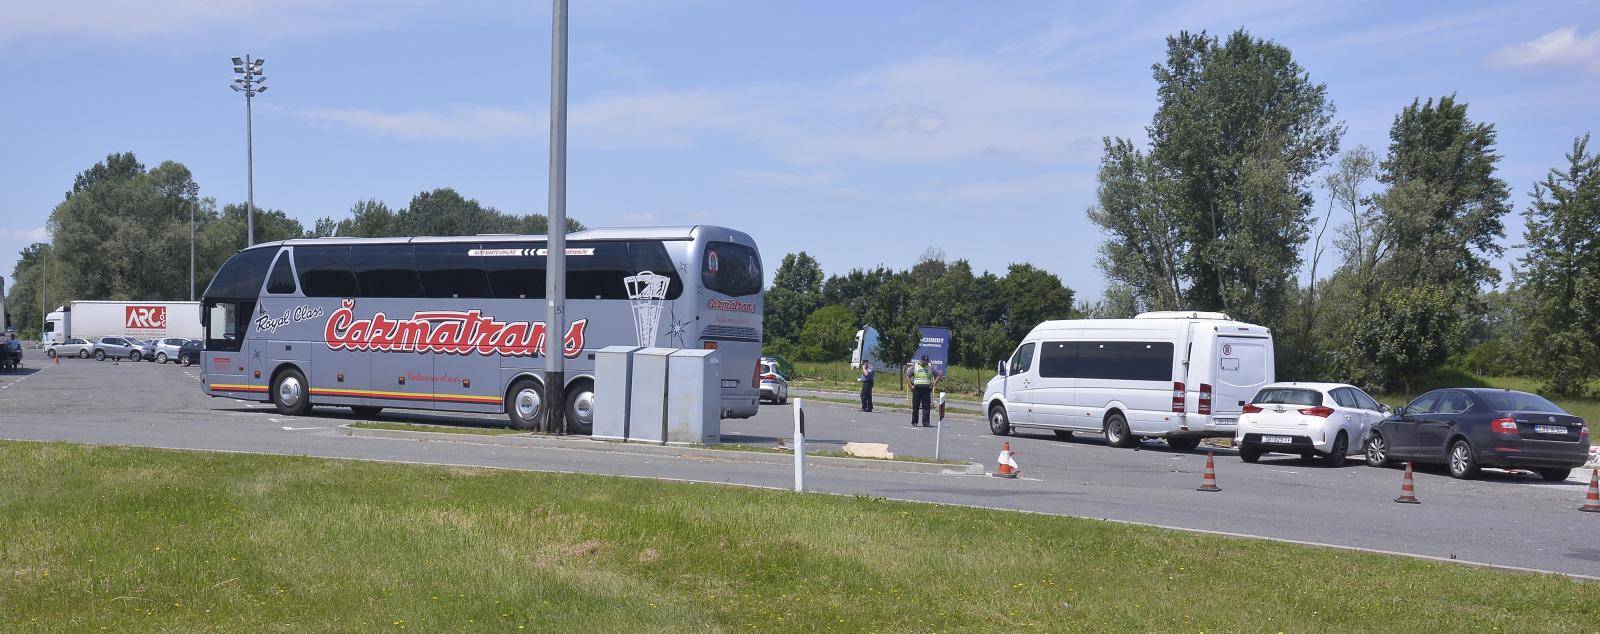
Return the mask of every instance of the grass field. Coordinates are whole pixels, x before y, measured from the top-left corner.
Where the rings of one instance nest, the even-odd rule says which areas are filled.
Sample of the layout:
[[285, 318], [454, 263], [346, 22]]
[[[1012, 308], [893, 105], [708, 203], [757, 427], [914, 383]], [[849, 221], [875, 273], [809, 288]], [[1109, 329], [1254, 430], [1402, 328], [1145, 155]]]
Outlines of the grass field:
[[0, 453], [0, 631], [27, 631], [445, 631], [916, 630], [1190, 631], [1489, 630], [1593, 632], [1600, 624], [1600, 583], [1065, 518], [832, 496], [579, 475], [541, 474], [264, 456], [3, 442]]

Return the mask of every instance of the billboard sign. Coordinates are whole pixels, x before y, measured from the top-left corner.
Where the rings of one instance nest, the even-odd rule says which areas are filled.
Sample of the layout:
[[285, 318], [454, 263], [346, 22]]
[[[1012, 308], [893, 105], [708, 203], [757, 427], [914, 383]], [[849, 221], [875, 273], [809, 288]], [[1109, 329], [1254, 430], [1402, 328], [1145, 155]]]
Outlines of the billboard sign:
[[940, 372], [944, 372], [948, 359], [950, 347], [950, 329], [943, 327], [918, 326], [917, 330], [919, 334], [918, 348], [910, 361], [914, 363], [924, 355], [928, 356], [931, 365]]

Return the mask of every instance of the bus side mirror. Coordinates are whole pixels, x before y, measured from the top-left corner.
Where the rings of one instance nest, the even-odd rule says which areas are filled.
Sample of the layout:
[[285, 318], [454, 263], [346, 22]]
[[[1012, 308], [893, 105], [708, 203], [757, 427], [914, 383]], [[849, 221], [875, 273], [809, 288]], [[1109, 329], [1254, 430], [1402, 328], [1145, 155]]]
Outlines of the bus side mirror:
[[209, 312], [205, 309], [204, 304], [197, 308], [200, 310], [199, 321], [203, 328], [209, 328]]

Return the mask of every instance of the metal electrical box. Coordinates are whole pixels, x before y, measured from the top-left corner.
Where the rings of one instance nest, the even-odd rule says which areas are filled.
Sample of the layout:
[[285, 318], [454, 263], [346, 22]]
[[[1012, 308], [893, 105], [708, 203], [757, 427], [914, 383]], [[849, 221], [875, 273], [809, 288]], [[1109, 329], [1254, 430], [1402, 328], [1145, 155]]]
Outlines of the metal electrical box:
[[627, 440], [633, 355], [641, 347], [635, 346], [608, 346], [596, 352], [595, 363], [595, 394], [593, 427], [591, 435], [592, 439], [619, 441]]
[[668, 358], [677, 348], [642, 348], [633, 353], [631, 386], [629, 391], [628, 420], [626, 428], [627, 440], [660, 444], [666, 442], [666, 399], [669, 369]]
[[695, 349], [682, 349], [670, 355], [667, 388], [666, 443], [671, 444], [715, 444], [720, 442], [721, 386], [721, 374], [720, 359], [715, 350]]

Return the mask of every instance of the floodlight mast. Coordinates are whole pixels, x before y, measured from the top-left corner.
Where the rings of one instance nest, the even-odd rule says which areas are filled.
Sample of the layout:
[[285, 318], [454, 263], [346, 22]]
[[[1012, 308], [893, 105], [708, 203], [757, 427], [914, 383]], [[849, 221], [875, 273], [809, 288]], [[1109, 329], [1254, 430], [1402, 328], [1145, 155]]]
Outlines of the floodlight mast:
[[267, 90], [262, 68], [265, 59], [251, 58], [248, 54], [242, 58], [238, 57], [231, 58], [236, 76], [230, 87], [236, 92], [242, 92], [246, 98], [247, 127], [247, 246], [253, 246], [255, 237], [254, 228], [253, 179], [253, 122], [252, 105], [253, 97]]
[[564, 366], [566, 322], [565, 311], [566, 176], [568, 0], [552, 0], [553, 8], [550, 143], [549, 149], [548, 220], [546, 295], [548, 303], [545, 360], [546, 415], [543, 430], [548, 433], [563, 434], [569, 429], [565, 419], [566, 404]]

